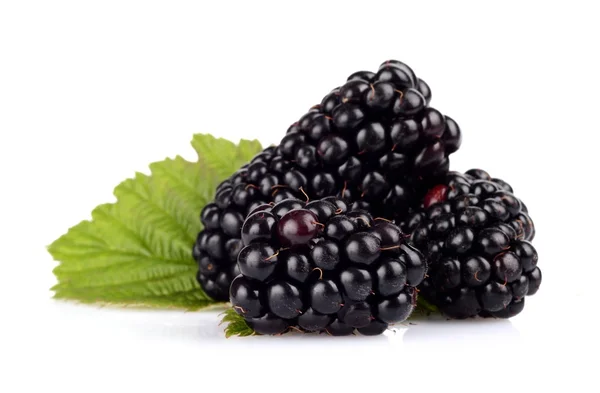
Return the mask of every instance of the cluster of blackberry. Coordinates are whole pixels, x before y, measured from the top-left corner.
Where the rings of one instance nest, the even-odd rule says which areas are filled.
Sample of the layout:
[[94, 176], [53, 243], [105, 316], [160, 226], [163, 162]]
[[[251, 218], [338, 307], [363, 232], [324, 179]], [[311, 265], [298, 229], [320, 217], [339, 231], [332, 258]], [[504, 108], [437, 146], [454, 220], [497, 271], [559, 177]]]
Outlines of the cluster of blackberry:
[[[478, 316], [508, 318], [523, 310], [525, 295], [534, 295], [541, 283], [537, 252], [530, 243], [536, 231], [524, 204], [513, 195], [510, 185], [477, 169], [464, 174], [449, 172], [449, 155], [460, 149], [462, 132], [455, 121], [429, 106], [432, 91], [406, 64], [392, 60], [382, 63], [377, 72], [360, 71], [351, 75], [343, 86], [334, 89], [289, 128], [279, 145], [267, 148], [218, 187], [214, 202], [206, 205], [201, 213], [202, 229], [192, 250], [199, 267], [197, 278], [206, 293], [216, 300], [228, 300], [258, 333], [273, 334], [294, 328], [305, 331], [326, 331], [334, 335], [349, 334], [356, 329], [363, 334], [379, 334], [391, 323], [406, 319], [414, 306], [417, 290], [451, 319]], [[303, 195], [313, 202], [300, 202]]]
[[499, 179], [492, 179], [488, 173], [477, 168], [463, 174], [450, 172], [443, 183], [431, 189], [423, 201], [422, 208], [412, 214], [402, 226], [411, 236], [412, 243], [427, 256], [430, 266], [427, 278], [420, 288], [422, 296], [440, 308], [443, 313], [452, 318], [466, 318], [478, 315], [509, 318], [523, 310], [526, 295], [536, 294], [541, 282], [541, 270], [537, 267], [538, 255], [530, 241], [536, 236], [534, 226], [525, 206], [514, 194], [510, 185]]
[[363, 71], [352, 74], [344, 85], [333, 90], [290, 127], [279, 145], [265, 150], [218, 187], [214, 203], [208, 204], [200, 214], [204, 229], [199, 235], [194, 248], [194, 256], [199, 265], [198, 279], [207, 294], [217, 300], [227, 300], [227, 289], [236, 272], [235, 255], [240, 249], [240, 231], [245, 216], [255, 205], [300, 197], [300, 187], [313, 199], [334, 196], [342, 198], [353, 207], [367, 210], [374, 215], [384, 217], [402, 217], [408, 212], [411, 202], [448, 171], [449, 163], [448, 156], [459, 148], [461, 141], [461, 132], [456, 122], [428, 105], [431, 99], [431, 91], [426, 83], [417, 77], [411, 68], [402, 62], [391, 60], [383, 63], [376, 73]]
[[238, 255], [238, 263], [241, 274], [234, 279], [230, 288], [231, 303], [235, 309], [258, 334], [277, 334], [292, 328], [309, 332], [324, 331], [332, 335], [349, 335], [356, 330], [363, 335], [379, 334], [387, 329], [388, 324], [402, 322], [410, 315], [416, 300], [416, 286], [422, 282], [426, 271], [426, 261], [419, 251], [404, 242], [404, 236], [397, 226], [385, 220], [374, 220], [368, 212], [361, 210], [348, 211], [346, 203], [334, 196], [306, 203], [293, 199], [284, 200], [274, 205], [262, 205], [255, 208], [244, 222], [241, 235], [245, 246]]

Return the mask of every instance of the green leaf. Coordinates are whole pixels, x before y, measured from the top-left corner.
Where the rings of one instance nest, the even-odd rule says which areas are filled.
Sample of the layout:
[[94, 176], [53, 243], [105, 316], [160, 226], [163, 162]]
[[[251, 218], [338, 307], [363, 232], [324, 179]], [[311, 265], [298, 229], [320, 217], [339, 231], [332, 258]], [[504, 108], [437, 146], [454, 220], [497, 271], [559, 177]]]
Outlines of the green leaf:
[[192, 140], [192, 144], [199, 156], [204, 158], [208, 169], [218, 176], [224, 179], [230, 176], [236, 170], [246, 163], [263, 148], [257, 140], [242, 140], [237, 146], [231, 142], [221, 138], [216, 138], [211, 135], [203, 134], [196, 134]]
[[421, 319], [428, 317], [434, 314], [442, 314], [437, 307], [425, 300], [422, 296], [418, 296], [417, 301], [417, 305], [409, 318], [410, 320]]
[[233, 308], [229, 308], [222, 314], [224, 315], [222, 319], [221, 324], [227, 324], [225, 328], [225, 334], [226, 338], [233, 336], [238, 336], [243, 337], [252, 335], [256, 334], [250, 326], [246, 322], [243, 317], [236, 313]]
[[417, 309], [420, 309], [426, 311], [430, 313], [439, 313], [440, 311], [436, 306], [428, 302], [424, 297], [420, 296], [417, 299]]
[[201, 209], [213, 199], [216, 186], [262, 149], [256, 141], [241, 141], [239, 145], [207, 135], [195, 135], [192, 143], [198, 153], [198, 162], [189, 162], [179, 156], [150, 164], [151, 175], [138, 174], [118, 185], [114, 191], [117, 203], [100, 205], [92, 211], [92, 221], [83, 221], [72, 228], [48, 247], [49, 252], [60, 264], [53, 270], [59, 282], [53, 288], [56, 298], [70, 299], [88, 303], [95, 302], [142, 306], [177, 307], [189, 309], [198, 309], [216, 303], [202, 291], [195, 279], [197, 268], [191, 254], [191, 248], [201, 227], [199, 216]]

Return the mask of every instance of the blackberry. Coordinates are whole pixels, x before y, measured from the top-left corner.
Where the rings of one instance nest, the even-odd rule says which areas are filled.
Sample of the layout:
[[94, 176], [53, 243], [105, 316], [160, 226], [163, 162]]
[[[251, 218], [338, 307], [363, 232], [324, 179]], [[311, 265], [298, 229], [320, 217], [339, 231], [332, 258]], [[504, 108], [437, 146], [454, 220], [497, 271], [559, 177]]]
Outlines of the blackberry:
[[[391, 324], [404, 321], [411, 313], [416, 303], [417, 287], [425, 277], [426, 265], [423, 255], [405, 242], [405, 237], [397, 226], [384, 220], [374, 220], [369, 213], [362, 211], [352, 215], [337, 206], [343, 206], [343, 202], [329, 198], [306, 203], [298, 201], [282, 201], [271, 208], [252, 213], [246, 220], [242, 229], [244, 247], [237, 258], [241, 274], [234, 279], [230, 289], [230, 300], [235, 310], [246, 319], [256, 332], [263, 334], [281, 333], [291, 327], [308, 332], [326, 332], [332, 335], [350, 335], [356, 330], [365, 335], [381, 334]], [[290, 210], [281, 216], [271, 213], [282, 205], [289, 205], [302, 204], [301, 208]], [[335, 225], [336, 231], [326, 231], [336, 222], [350, 223], [352, 225]], [[362, 225], [355, 225], [353, 221], [360, 221]]]
[[523, 311], [525, 296], [536, 294], [541, 283], [541, 270], [537, 267], [538, 255], [531, 242], [535, 235], [534, 224], [522, 202], [514, 194], [509, 184], [499, 179], [492, 179], [488, 173], [478, 168], [465, 173], [449, 172], [442, 183], [431, 188], [424, 198], [422, 206], [405, 220], [402, 226], [414, 243], [427, 257], [430, 264], [428, 276], [419, 288], [422, 296], [451, 318], [466, 318], [475, 316], [509, 318]]
[[[431, 91], [428, 85], [416, 76], [413, 70], [402, 62], [390, 60], [382, 63], [377, 72], [360, 71], [352, 74], [344, 85], [334, 89], [317, 105], [290, 127], [277, 150], [282, 155], [301, 164], [303, 168], [313, 168], [312, 173], [306, 176], [309, 195], [321, 198], [333, 193], [353, 203], [357, 201], [375, 215], [386, 216], [391, 210], [396, 212], [396, 219], [402, 220], [407, 213], [411, 200], [418, 199], [432, 185], [439, 181], [448, 170], [449, 164], [448, 156], [460, 148], [462, 132], [455, 121], [429, 106]], [[320, 129], [316, 138], [314, 129]], [[327, 181], [321, 180], [327, 175]]]
[[[214, 202], [204, 208], [200, 216], [204, 227], [194, 247], [194, 256], [199, 265], [198, 278], [208, 295], [218, 300], [226, 300], [228, 285], [222, 286], [216, 282], [227, 283], [234, 277], [235, 253], [241, 246], [241, 222], [248, 213], [261, 205], [291, 200], [291, 205], [281, 206], [270, 212], [280, 219], [289, 210], [297, 209], [293, 201], [304, 193], [314, 200], [337, 196], [348, 210], [365, 210], [374, 215], [400, 220], [404, 219], [413, 201], [418, 199], [447, 173], [449, 164], [448, 156], [459, 148], [461, 143], [461, 132], [456, 122], [430, 106], [431, 90], [423, 80], [418, 78], [412, 69], [402, 62], [390, 60], [383, 63], [376, 72], [360, 71], [351, 75], [343, 85], [334, 89], [289, 127], [278, 146], [268, 148], [239, 170], [217, 188]], [[363, 226], [363, 221], [358, 217], [349, 217], [351, 224], [342, 221], [327, 229], [344, 231]], [[319, 215], [319, 207], [307, 209]]]

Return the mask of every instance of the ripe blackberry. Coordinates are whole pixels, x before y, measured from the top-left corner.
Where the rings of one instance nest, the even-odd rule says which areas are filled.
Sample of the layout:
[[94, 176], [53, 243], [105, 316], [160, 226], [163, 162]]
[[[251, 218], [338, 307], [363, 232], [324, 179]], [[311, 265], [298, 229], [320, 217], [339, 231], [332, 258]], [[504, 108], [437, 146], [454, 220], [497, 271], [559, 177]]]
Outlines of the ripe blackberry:
[[510, 318], [522, 311], [526, 296], [536, 294], [541, 282], [541, 272], [537, 265], [538, 255], [531, 242], [535, 235], [534, 225], [523, 203], [514, 195], [511, 187], [504, 181], [491, 178], [487, 172], [478, 169], [468, 171], [464, 174], [453, 172], [448, 173], [444, 182], [430, 189], [423, 199], [422, 208], [408, 217], [402, 226], [414, 243], [428, 258], [430, 264], [428, 276], [420, 287], [422, 296], [451, 318], [466, 318], [476, 316]]
[[[448, 156], [459, 148], [461, 141], [460, 129], [455, 121], [429, 106], [431, 91], [426, 83], [417, 77], [412, 69], [402, 62], [390, 60], [383, 63], [376, 72], [360, 71], [351, 75], [343, 85], [333, 90], [288, 128], [287, 132], [277, 147], [267, 149], [221, 184], [216, 191], [215, 201], [204, 208], [201, 217], [204, 227], [194, 247], [194, 255], [199, 265], [198, 279], [207, 293], [217, 300], [226, 300], [228, 283], [235, 272], [235, 253], [241, 246], [241, 222], [248, 213], [260, 205], [298, 198], [302, 189], [312, 200], [338, 196], [352, 210], [368, 210], [372, 215], [389, 217], [389, 212], [394, 212], [394, 219], [402, 220], [408, 212], [411, 203], [448, 171], [449, 161]], [[353, 223], [338, 222], [339, 228], [332, 226], [326, 230], [347, 230], [349, 226], [362, 226], [362, 221], [356, 217], [348, 217]], [[271, 212], [278, 218], [295, 206], [283, 206]]]
[[381, 64], [377, 72], [360, 71], [351, 75], [345, 84], [333, 90], [318, 104], [291, 126], [277, 149], [277, 153], [301, 166], [306, 177], [306, 189], [311, 197], [321, 198], [332, 194], [350, 201], [368, 205], [371, 213], [384, 216], [395, 210], [398, 219], [403, 219], [407, 212], [411, 200], [418, 197], [448, 171], [449, 163], [448, 156], [459, 148], [461, 143], [461, 132], [456, 122], [428, 105], [431, 99], [431, 91], [426, 83], [417, 77], [412, 69], [402, 62], [390, 60]]
[[[426, 263], [422, 254], [405, 242], [405, 237], [397, 226], [385, 220], [375, 220], [366, 212], [347, 212], [342, 201], [329, 198], [308, 203], [283, 201], [271, 208], [252, 213], [246, 220], [242, 229], [244, 247], [237, 258], [241, 274], [234, 279], [230, 289], [230, 300], [235, 310], [246, 319], [256, 332], [263, 334], [282, 333], [290, 327], [309, 332], [327, 332], [332, 335], [350, 335], [357, 329], [361, 334], [370, 335], [381, 334], [389, 324], [401, 322], [408, 318], [416, 303], [416, 286], [422, 282], [426, 271]], [[281, 205], [293, 206], [302, 205], [281, 215], [273, 214]], [[334, 226], [336, 230], [326, 231]]]

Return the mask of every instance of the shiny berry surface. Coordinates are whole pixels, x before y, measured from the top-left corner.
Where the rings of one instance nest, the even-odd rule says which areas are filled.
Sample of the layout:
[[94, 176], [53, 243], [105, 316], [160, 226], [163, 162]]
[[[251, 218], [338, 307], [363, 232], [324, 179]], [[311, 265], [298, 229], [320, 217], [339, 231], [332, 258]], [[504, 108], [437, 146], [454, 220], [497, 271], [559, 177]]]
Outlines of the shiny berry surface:
[[260, 317], [254, 318], [249, 318], [245, 320], [251, 328], [258, 334], [270, 335], [274, 335], [283, 333], [288, 330], [289, 324], [286, 320], [282, 319], [271, 313], [268, 313]]
[[274, 236], [277, 223], [277, 217], [272, 213], [263, 211], [259, 211], [254, 213], [247, 218], [243, 225], [241, 233], [242, 240], [244, 245], [247, 245], [253, 242], [262, 241], [270, 241]]
[[278, 260], [276, 249], [267, 243], [252, 243], [242, 249], [238, 257], [238, 265], [241, 272], [244, 276], [260, 281], [264, 281], [268, 279], [275, 270]]
[[290, 211], [304, 208], [305, 203], [301, 201], [294, 198], [288, 198], [290, 199], [285, 199], [277, 203], [271, 208], [271, 212], [280, 220], [284, 215]]
[[340, 283], [345, 294], [350, 300], [357, 301], [364, 301], [372, 292], [372, 287], [373, 285], [371, 275], [368, 270], [351, 267], [341, 272], [340, 277]]
[[301, 209], [288, 212], [278, 221], [277, 231], [281, 244], [285, 246], [290, 246], [306, 244], [317, 235], [319, 228], [318, 216], [314, 213], [305, 209]]
[[252, 318], [261, 316], [263, 313], [263, 307], [260, 298], [259, 299], [260, 294], [256, 286], [254, 286], [250, 280], [239, 274], [232, 282], [230, 289], [230, 300], [235, 311], [242, 316]]
[[341, 308], [342, 302], [342, 296], [336, 283], [331, 280], [320, 280], [311, 285], [309, 292], [311, 304], [314, 310], [324, 314], [334, 314]]
[[[433, 186], [424, 195], [421, 207], [403, 222], [404, 229], [410, 233], [415, 246], [425, 254], [429, 261], [429, 271], [420, 289], [423, 296], [450, 318], [468, 318], [477, 316], [501, 318], [511, 318], [524, 310], [525, 296], [535, 295], [541, 284], [541, 271], [538, 266], [538, 254], [531, 241], [535, 235], [534, 225], [522, 202], [515, 195], [511, 186], [505, 181], [492, 178], [488, 172], [480, 169], [473, 169], [463, 173], [452, 172], [447, 174], [442, 182]], [[454, 127], [447, 120], [446, 127]]]
[[293, 318], [301, 314], [303, 308], [302, 295], [299, 289], [293, 284], [283, 281], [276, 281], [269, 285], [267, 292], [267, 302], [272, 313], [281, 318], [288, 319]]
[[380, 239], [376, 236], [366, 232], [360, 232], [351, 235], [345, 243], [345, 252], [349, 260], [355, 263], [369, 265], [379, 258], [381, 251], [380, 247], [381, 243]]

